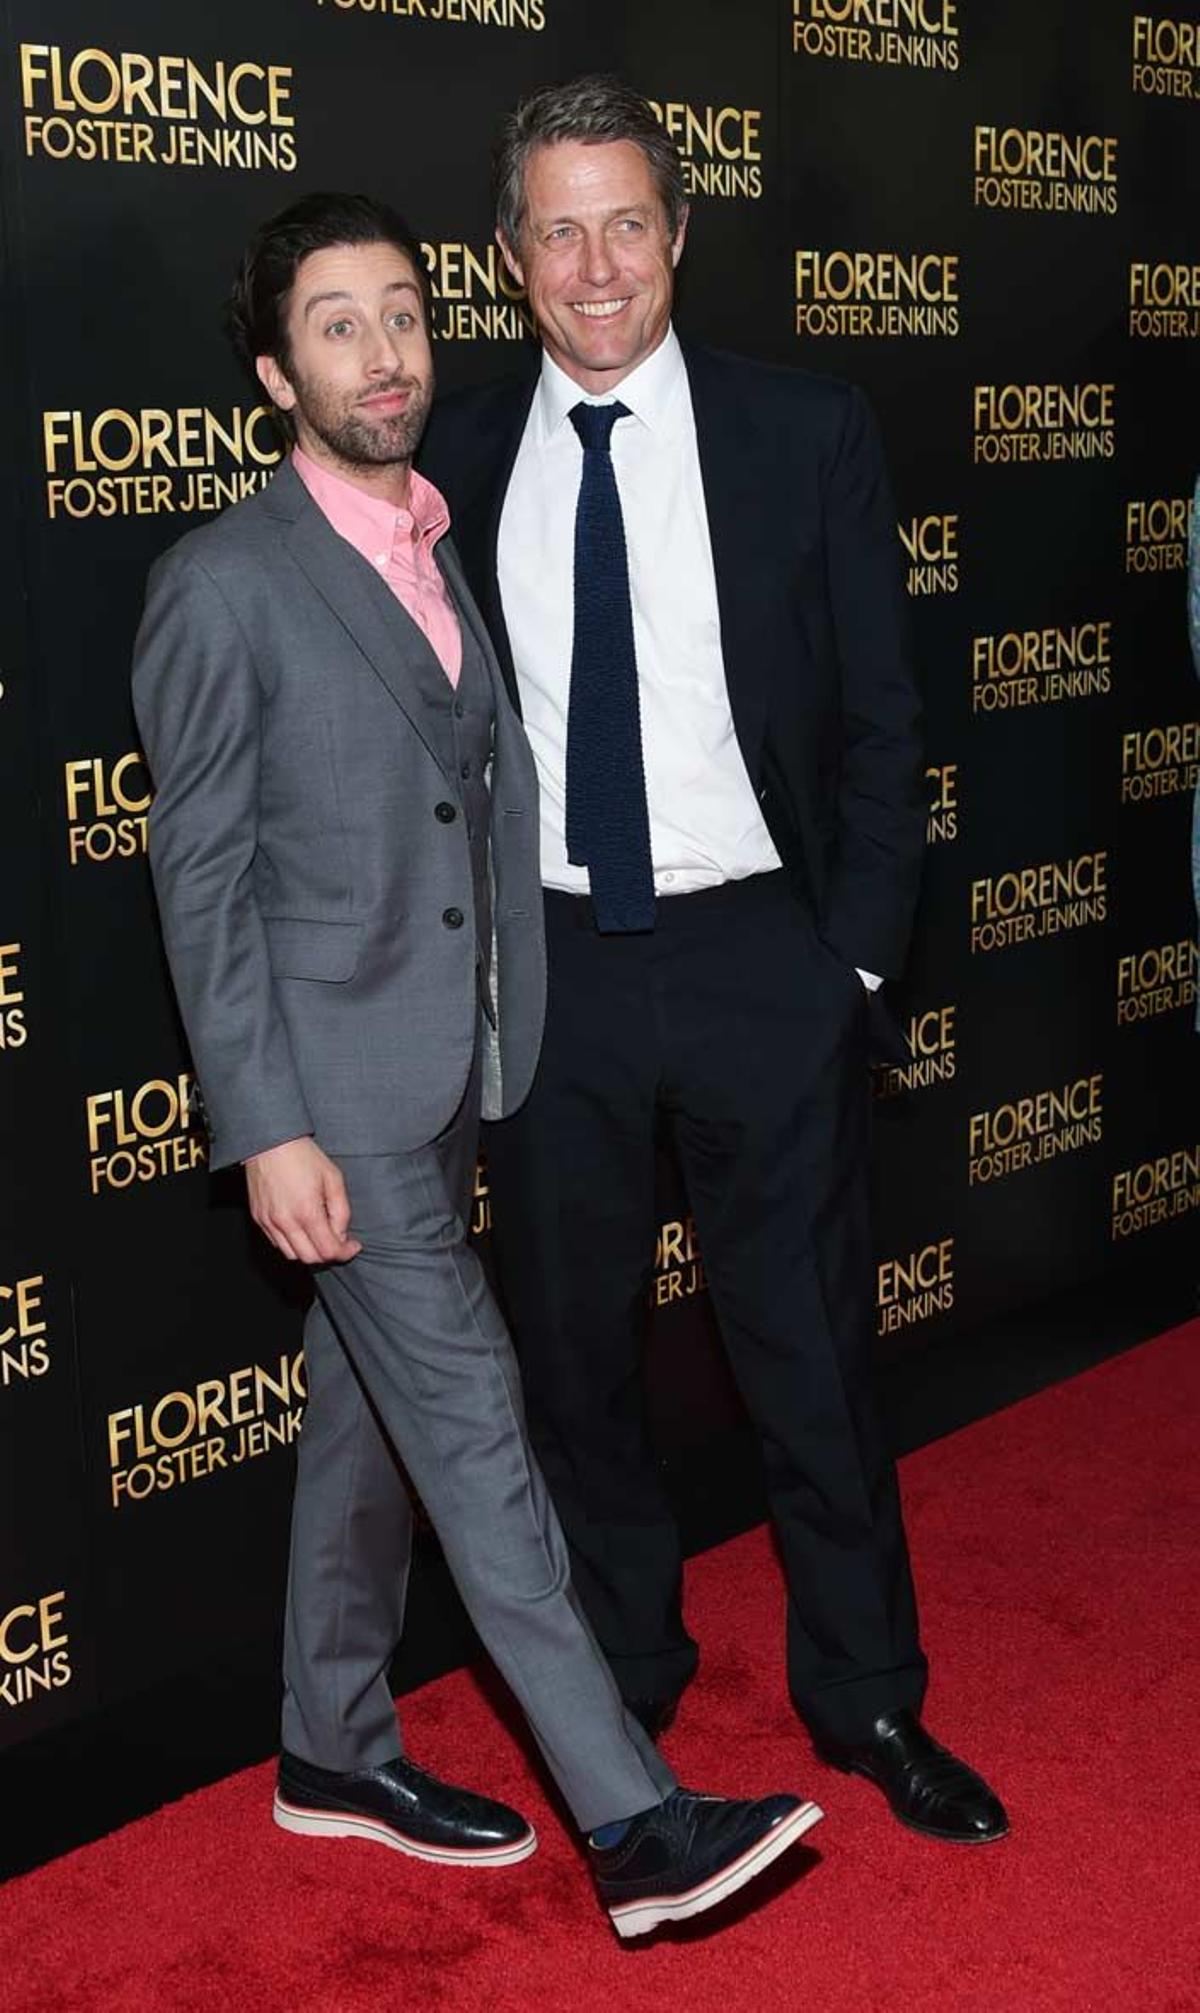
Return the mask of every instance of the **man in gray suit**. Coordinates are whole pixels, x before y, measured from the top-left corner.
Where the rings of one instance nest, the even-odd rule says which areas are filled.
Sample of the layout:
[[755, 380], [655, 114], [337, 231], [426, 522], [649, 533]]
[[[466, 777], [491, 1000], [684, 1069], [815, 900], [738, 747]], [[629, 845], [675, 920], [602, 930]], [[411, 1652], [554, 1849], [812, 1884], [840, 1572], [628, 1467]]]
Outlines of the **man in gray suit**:
[[283, 1741], [274, 1816], [289, 1832], [372, 1839], [428, 1861], [507, 1864], [534, 1850], [534, 1831], [514, 1810], [431, 1777], [403, 1756], [386, 1672], [401, 1631], [412, 1522], [404, 1471], [423, 1499], [474, 1624], [519, 1701], [588, 1846], [599, 1895], [623, 1936], [705, 1909], [756, 1875], [821, 1815], [791, 1795], [737, 1803], [685, 1793], [620, 1699], [571, 1588], [564, 1539], [529, 1447], [511, 1345], [465, 1232], [479, 1116], [509, 1113], [525, 1096], [538, 1057], [545, 997], [534, 763], [448, 538], [444, 501], [411, 467], [433, 391], [426, 280], [418, 244], [396, 214], [362, 197], [311, 196], [262, 227], [244, 258], [232, 302], [235, 340], [269, 394], [295, 452], [270, 487], [179, 542], [154, 568], [135, 659], [134, 704], [157, 788], [149, 844], [167, 949], [207, 1108], [214, 1166], [244, 1162], [253, 1217], [280, 1252], [311, 1267], [317, 1291], [304, 1335], [311, 1398], [299, 1452], [285, 1638]]

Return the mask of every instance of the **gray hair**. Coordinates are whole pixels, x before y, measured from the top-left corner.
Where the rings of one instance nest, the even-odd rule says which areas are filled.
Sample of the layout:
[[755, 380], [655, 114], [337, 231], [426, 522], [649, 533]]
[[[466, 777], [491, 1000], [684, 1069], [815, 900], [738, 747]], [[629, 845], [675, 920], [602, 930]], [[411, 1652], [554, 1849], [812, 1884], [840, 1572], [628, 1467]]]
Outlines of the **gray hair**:
[[679, 151], [655, 115], [649, 101], [612, 74], [591, 74], [562, 84], [541, 87], [525, 95], [501, 124], [493, 153], [493, 180], [498, 229], [515, 250], [526, 215], [525, 176], [529, 158], [537, 147], [563, 141], [604, 142], [627, 140], [639, 147], [651, 168], [666, 214], [669, 233], [674, 238], [687, 203]]

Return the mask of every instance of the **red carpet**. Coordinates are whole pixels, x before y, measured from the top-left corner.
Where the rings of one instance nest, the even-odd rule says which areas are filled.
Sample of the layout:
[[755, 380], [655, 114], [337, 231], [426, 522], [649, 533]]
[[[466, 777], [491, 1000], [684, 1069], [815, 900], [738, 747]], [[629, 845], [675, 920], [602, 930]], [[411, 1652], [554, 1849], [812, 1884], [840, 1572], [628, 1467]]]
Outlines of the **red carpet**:
[[507, 2013], [679, 2008], [681, 2013], [907, 2013], [907, 2009], [1053, 2009], [1188, 2013], [1200, 2007], [1200, 1321], [920, 1452], [903, 1465], [906, 1502], [934, 1674], [928, 1721], [996, 1780], [1011, 1810], [1013, 1836], [990, 1849], [940, 1847], [899, 1830], [871, 1788], [818, 1767], [789, 1714], [782, 1674], [782, 1588], [767, 1536], [759, 1530], [695, 1561], [689, 1576], [689, 1619], [703, 1646], [703, 1671], [666, 1746], [685, 1782], [746, 1793], [795, 1786], [823, 1803], [827, 1820], [739, 1906], [646, 1947], [621, 1948], [594, 1907], [572, 1843], [473, 1679], [457, 1673], [404, 1702], [409, 1744], [419, 1760], [522, 1804], [540, 1827], [543, 1849], [526, 1866], [485, 1872], [436, 1871], [367, 1845], [294, 1841], [269, 1823], [270, 1767], [246, 1772], [8, 1886], [0, 1898], [0, 2006], [10, 2013], [360, 2013]]

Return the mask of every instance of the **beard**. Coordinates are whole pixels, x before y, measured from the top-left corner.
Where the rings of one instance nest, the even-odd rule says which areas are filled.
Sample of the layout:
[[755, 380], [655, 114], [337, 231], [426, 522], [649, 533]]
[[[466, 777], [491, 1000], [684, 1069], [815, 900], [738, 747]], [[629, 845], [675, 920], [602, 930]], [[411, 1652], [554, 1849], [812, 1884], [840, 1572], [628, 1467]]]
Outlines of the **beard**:
[[432, 399], [432, 384], [415, 378], [398, 377], [386, 384], [374, 387], [371, 396], [397, 391], [409, 391], [409, 403], [401, 414], [374, 419], [357, 408], [356, 403], [322, 390], [309, 380], [292, 377], [298, 409], [309, 429], [343, 464], [353, 467], [378, 467], [412, 462], [425, 427]]

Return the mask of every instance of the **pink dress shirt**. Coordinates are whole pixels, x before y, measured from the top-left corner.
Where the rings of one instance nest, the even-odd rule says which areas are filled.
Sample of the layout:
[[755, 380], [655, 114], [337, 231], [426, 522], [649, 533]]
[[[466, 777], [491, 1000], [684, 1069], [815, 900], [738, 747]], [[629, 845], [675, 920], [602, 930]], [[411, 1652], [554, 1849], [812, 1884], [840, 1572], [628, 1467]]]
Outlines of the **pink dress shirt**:
[[434, 548], [451, 524], [448, 508], [440, 492], [414, 469], [410, 473], [409, 508], [400, 510], [318, 464], [296, 447], [292, 455], [294, 469], [331, 525], [377, 571], [428, 639], [453, 687], [457, 685], [461, 670], [462, 640], [457, 616], [434, 555]]

